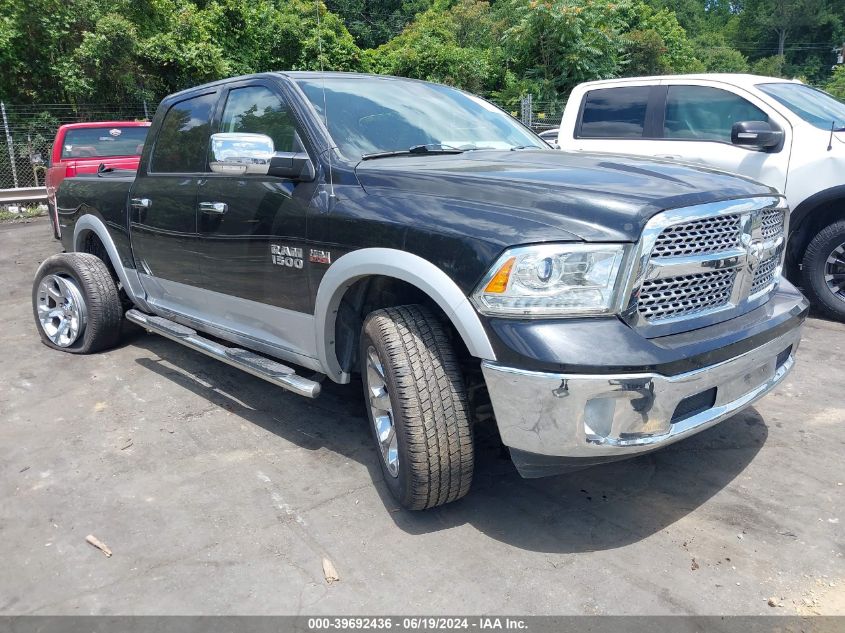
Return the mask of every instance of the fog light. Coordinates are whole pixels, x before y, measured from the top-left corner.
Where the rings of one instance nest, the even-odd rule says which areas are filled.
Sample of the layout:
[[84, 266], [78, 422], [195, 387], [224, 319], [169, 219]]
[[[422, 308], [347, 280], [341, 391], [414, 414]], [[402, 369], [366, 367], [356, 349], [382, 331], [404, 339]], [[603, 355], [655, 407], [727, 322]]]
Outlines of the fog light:
[[608, 438], [612, 431], [617, 399], [610, 396], [610, 398], [597, 398], [589, 400], [585, 407], [584, 414], [585, 430], [587, 434], [602, 438]]

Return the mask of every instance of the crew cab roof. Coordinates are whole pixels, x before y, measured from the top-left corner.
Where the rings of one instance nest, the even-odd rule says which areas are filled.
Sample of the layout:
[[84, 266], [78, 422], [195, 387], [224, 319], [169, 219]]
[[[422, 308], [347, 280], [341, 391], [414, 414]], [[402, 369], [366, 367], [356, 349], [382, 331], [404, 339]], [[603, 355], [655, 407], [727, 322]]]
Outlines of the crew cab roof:
[[710, 81], [724, 83], [744, 88], [751, 88], [761, 83], [803, 83], [798, 80], [763, 76], [743, 73], [700, 73], [696, 74], [666, 75], [609, 79], [581, 83], [577, 88], [586, 89], [614, 86], [626, 83], [656, 83], [662, 80], [671, 80]]

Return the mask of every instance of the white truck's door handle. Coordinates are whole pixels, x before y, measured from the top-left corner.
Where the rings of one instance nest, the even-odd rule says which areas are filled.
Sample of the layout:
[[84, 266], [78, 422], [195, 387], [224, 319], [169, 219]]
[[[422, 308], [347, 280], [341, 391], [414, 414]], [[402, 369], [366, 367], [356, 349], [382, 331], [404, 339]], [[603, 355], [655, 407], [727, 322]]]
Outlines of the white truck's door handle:
[[215, 214], [222, 214], [226, 213], [228, 209], [228, 204], [221, 202], [201, 202], [199, 205], [200, 211], [204, 213]]
[[658, 154], [654, 157], [659, 158], [673, 160], [677, 160], [681, 158], [681, 156], [679, 155], [665, 154]]

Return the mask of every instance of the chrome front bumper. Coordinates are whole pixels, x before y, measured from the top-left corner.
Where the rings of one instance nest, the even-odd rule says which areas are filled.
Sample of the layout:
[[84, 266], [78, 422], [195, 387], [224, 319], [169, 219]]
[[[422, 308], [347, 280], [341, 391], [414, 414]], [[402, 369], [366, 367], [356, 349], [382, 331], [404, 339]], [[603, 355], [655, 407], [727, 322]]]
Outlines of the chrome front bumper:
[[800, 326], [755, 349], [726, 361], [683, 374], [668, 376], [652, 373], [605, 375], [579, 375], [532, 372], [501, 366], [485, 360], [482, 366], [502, 440], [509, 447], [532, 454], [601, 461], [649, 451], [667, 445], [703, 430], [749, 406], [780, 383], [792, 368], [801, 333]]

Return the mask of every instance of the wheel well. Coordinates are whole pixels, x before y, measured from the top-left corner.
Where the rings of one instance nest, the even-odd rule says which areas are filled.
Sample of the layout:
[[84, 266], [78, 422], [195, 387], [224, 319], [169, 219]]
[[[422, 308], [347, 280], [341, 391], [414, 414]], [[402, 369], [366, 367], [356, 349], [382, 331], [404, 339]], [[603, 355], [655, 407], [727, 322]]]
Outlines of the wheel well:
[[453, 347], [461, 359], [469, 359], [470, 355], [463, 341], [448, 317], [437, 303], [417, 287], [409, 283], [389, 276], [371, 275], [358, 280], [346, 290], [339, 305], [335, 325], [335, 348], [338, 361], [343, 370], [349, 372], [358, 372], [358, 349], [362, 324], [367, 315], [376, 310], [391, 307], [414, 304], [426, 306], [441, 322], [449, 334]]
[[100, 237], [93, 230], [87, 230], [80, 234], [78, 252], [83, 252], [91, 254], [99, 258], [106, 266], [118, 290], [122, 305], [126, 310], [133, 305], [129, 299], [106, 248]]
[[105, 263], [116, 283], [119, 281], [117, 275], [105, 246], [100, 238], [94, 231], [86, 230], [80, 235], [80, 239], [78, 245], [78, 252], [84, 252], [94, 255], [100, 259]]
[[479, 360], [471, 355], [464, 341], [450, 319], [436, 301], [412, 284], [389, 276], [371, 275], [358, 280], [346, 290], [339, 305], [335, 325], [335, 347], [338, 362], [345, 372], [355, 373], [359, 372], [358, 350], [363, 322], [368, 314], [379, 309], [412, 304], [425, 305], [444, 326], [462, 369], [474, 422], [478, 423], [492, 421], [492, 409]]
[[825, 227], [837, 221], [845, 218], [845, 196], [824, 201], [803, 213], [804, 217], [800, 224], [791, 230], [787, 254], [787, 268], [788, 276], [792, 279], [796, 279], [805, 250], [814, 237]]

